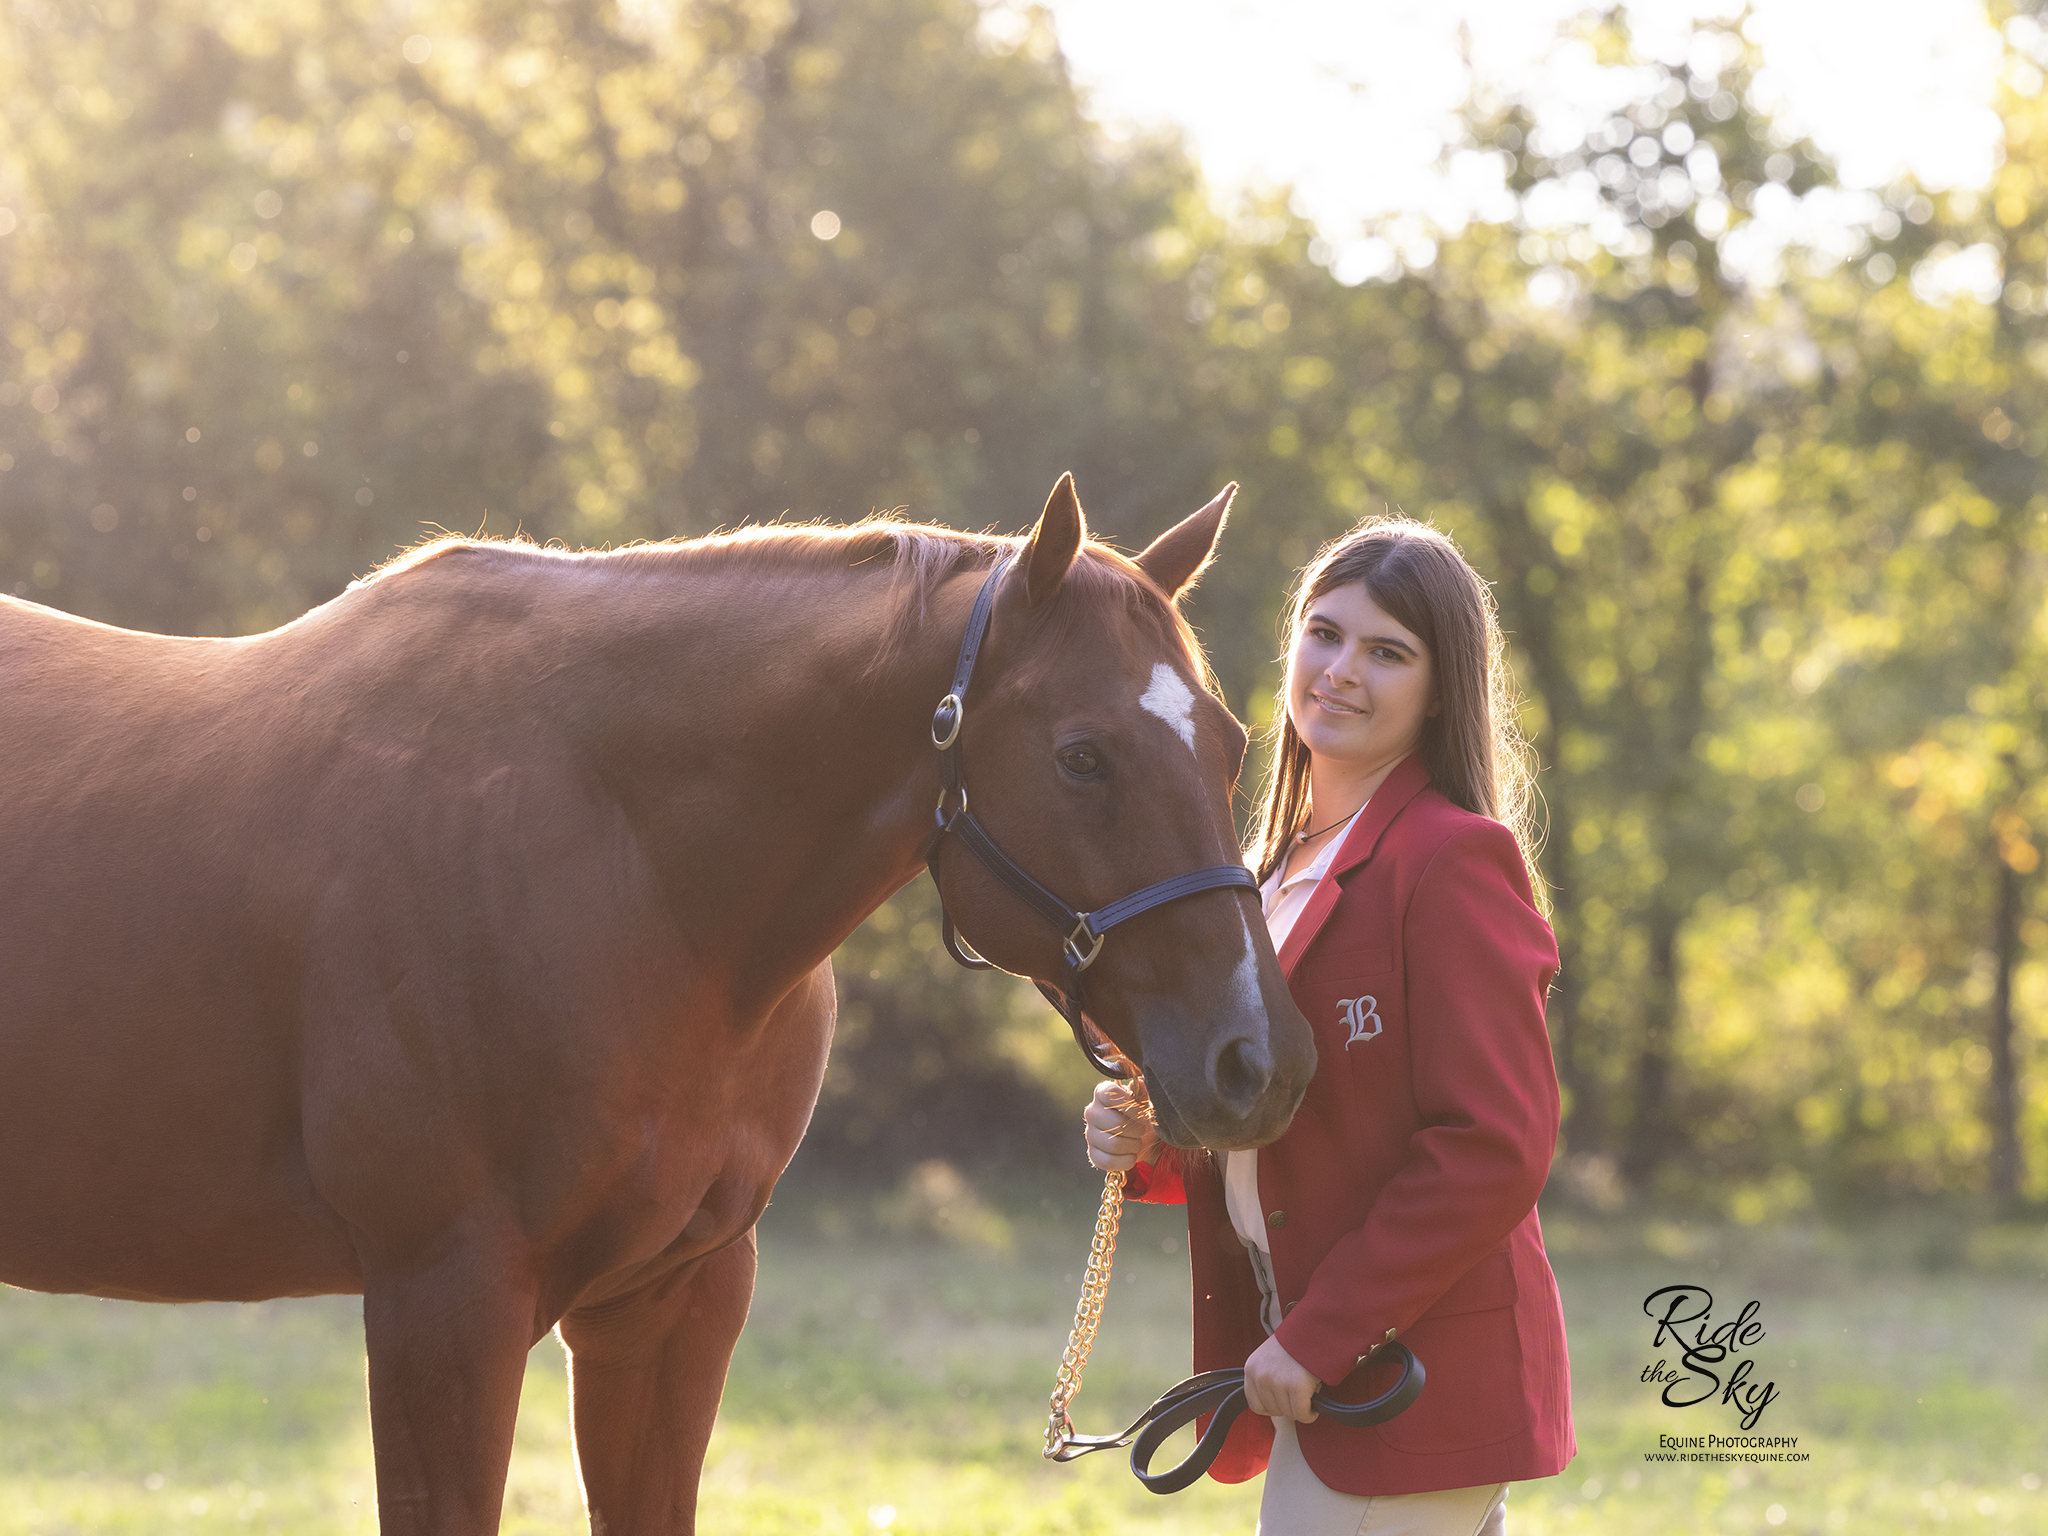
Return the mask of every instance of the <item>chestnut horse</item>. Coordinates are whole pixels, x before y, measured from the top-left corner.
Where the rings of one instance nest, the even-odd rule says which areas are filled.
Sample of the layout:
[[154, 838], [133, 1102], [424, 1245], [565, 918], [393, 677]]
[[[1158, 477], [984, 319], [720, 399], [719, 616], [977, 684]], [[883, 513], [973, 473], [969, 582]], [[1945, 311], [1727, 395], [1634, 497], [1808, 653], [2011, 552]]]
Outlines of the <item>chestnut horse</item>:
[[[527, 1350], [557, 1325], [570, 1359], [576, 1456], [593, 1532], [689, 1532], [702, 1459], [755, 1274], [753, 1228], [812, 1113], [835, 1013], [829, 953], [922, 864], [940, 784], [930, 725], [984, 575], [1009, 559], [961, 735], [979, 818], [1039, 880], [1086, 909], [1183, 870], [1237, 858], [1229, 798], [1245, 745], [1173, 604], [1210, 556], [1229, 492], [1130, 560], [1090, 541], [1068, 478], [1024, 541], [880, 521], [844, 528], [774, 528], [594, 555], [453, 538], [422, 548], [274, 633], [229, 641], [140, 635], [0, 598], [0, 1281], [40, 1290], [168, 1302], [362, 1294], [379, 1508], [386, 1535], [496, 1530]], [[1247, 1148], [1283, 1130], [1313, 1070], [1314, 1053], [1247, 891], [1216, 889], [1119, 926], [1088, 978], [1092, 1019], [1147, 1076], [1173, 1141]], [[973, 861], [943, 855], [944, 897], [970, 944], [1010, 971], [1056, 977], [1059, 937]]]

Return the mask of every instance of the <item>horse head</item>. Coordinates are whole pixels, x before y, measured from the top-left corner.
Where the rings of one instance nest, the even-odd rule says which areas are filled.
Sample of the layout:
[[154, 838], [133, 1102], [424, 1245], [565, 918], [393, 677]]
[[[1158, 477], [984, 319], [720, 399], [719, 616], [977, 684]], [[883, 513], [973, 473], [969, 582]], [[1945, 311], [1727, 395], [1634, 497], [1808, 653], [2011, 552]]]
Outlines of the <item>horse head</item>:
[[[1056, 485], [1035, 528], [995, 580], [988, 632], [960, 720], [958, 772], [972, 788], [973, 819], [1018, 871], [1078, 913], [1094, 913], [1148, 887], [1195, 871], [1242, 864], [1230, 805], [1248, 743], [1245, 730], [1216, 696], [1208, 669], [1176, 605], [1210, 560], [1235, 486], [1163, 535], [1134, 560], [1090, 540], [1070, 475]], [[1219, 884], [1139, 911], [1100, 936], [1085, 960], [1087, 1019], [1143, 1072], [1163, 1137], [1178, 1145], [1225, 1149], [1261, 1146], [1285, 1130], [1315, 1067], [1311, 1029], [1290, 998], [1253, 891]], [[995, 861], [961, 857], [954, 838], [941, 838], [932, 864], [948, 908], [972, 947], [998, 966], [1061, 988], [1079, 974], [1061, 948], [1070, 939], [999, 876]]]

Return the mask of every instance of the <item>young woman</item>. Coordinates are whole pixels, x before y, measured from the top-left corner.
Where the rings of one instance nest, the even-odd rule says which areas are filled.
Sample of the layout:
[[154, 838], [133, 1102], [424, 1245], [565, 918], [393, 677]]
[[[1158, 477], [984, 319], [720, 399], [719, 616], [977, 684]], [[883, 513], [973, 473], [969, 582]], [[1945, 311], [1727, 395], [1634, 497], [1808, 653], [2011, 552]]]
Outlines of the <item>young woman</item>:
[[[1227, 1483], [1267, 1470], [1259, 1527], [1263, 1536], [1386, 1533], [1420, 1536], [1499, 1536], [1509, 1481], [1557, 1474], [1575, 1453], [1562, 1313], [1534, 1207], [1554, 1153], [1560, 1103], [1543, 1013], [1557, 949], [1532, 890], [1524, 829], [1528, 781], [1507, 666], [1489, 591], [1443, 534], [1411, 520], [1375, 520], [1325, 548], [1302, 574], [1293, 610], [1275, 764], [1248, 852], [1281, 965], [1316, 1034], [1319, 1066], [1288, 1132], [1258, 1152], [1192, 1153], [1158, 1144], [1144, 1107], [1105, 1082], [1086, 1112], [1089, 1154], [1098, 1167], [1128, 1167], [1133, 1197], [1188, 1205], [1197, 1371], [1244, 1364], [1248, 1405], [1211, 1472]], [[1364, 1357], [1399, 1337], [1428, 1370], [1423, 1396], [1401, 1416], [1371, 1429], [1319, 1422], [1309, 1399], [1326, 1382], [1338, 1400], [1361, 1401], [1392, 1382]]]

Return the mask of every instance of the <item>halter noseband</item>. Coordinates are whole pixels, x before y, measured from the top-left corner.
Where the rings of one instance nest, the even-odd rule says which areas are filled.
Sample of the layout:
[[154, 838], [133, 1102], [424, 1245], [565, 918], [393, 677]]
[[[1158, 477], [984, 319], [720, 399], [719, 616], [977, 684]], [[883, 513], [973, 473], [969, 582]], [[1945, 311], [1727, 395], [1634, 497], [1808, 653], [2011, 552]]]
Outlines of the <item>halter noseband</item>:
[[[1212, 866], [1162, 880], [1089, 913], [1078, 912], [1033, 879], [999, 848], [969, 810], [962, 758], [956, 752], [978, 652], [987, 632], [999, 579], [1011, 563], [1006, 557], [995, 564], [979, 590], [963, 639], [950, 689], [932, 717], [932, 742], [939, 752], [940, 792], [925, 860], [937, 888], [939, 847], [949, 833], [955, 834], [993, 876], [1062, 935], [1060, 985], [1033, 980], [1039, 990], [1068, 1023], [1080, 1048], [1094, 1067], [1112, 1077], [1129, 1078], [1135, 1070], [1104, 1050], [1107, 1042], [1083, 1012], [1082, 975], [1101, 953], [1109, 929], [1128, 918], [1189, 895], [1217, 888], [1259, 889], [1255, 876], [1241, 864]], [[942, 934], [949, 954], [970, 969], [995, 969], [960, 940], [940, 891]]]

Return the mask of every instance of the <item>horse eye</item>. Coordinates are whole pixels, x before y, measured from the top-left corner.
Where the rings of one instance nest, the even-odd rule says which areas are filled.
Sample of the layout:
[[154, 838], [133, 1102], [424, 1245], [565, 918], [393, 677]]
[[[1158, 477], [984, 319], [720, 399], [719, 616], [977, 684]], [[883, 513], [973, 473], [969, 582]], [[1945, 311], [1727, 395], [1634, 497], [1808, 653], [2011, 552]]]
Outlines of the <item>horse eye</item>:
[[1067, 770], [1078, 777], [1092, 777], [1099, 769], [1099, 759], [1093, 749], [1075, 746], [1061, 755], [1060, 761]]

